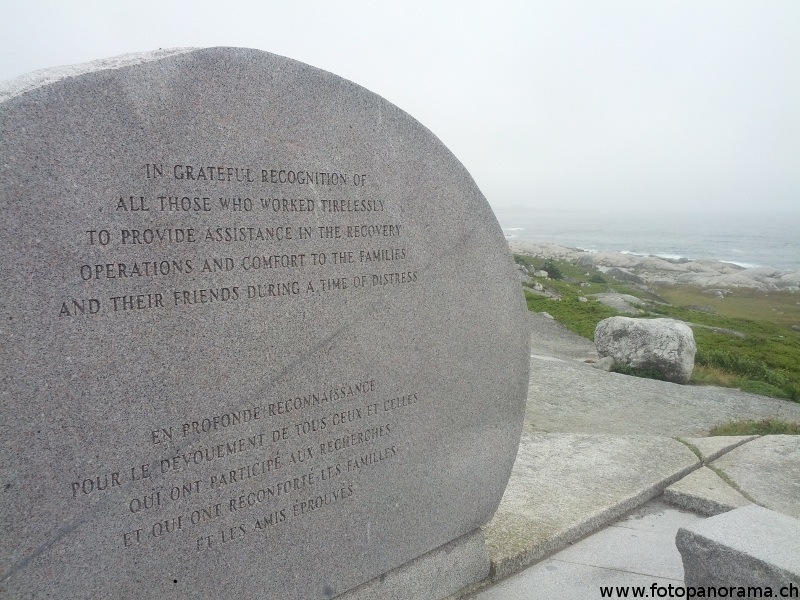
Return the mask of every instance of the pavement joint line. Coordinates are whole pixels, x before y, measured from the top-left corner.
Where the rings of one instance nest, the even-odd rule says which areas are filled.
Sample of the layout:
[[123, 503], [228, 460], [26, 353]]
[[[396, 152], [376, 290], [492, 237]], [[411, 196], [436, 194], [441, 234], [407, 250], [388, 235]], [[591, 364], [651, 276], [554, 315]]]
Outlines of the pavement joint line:
[[684, 580], [679, 580], [661, 575], [650, 573], [646, 573], [630, 570], [599, 565], [571, 561], [555, 558], [548, 559], [554, 562], [561, 562], [566, 564], [570, 564], [584, 566], [611, 571], [629, 574], [634, 574], [646, 577], [652, 577], [664, 580], [674, 581], [678, 582], [682, 585]]
[[[698, 448], [686, 440], [678, 436], [672, 438], [680, 442], [689, 448], [694, 453], [695, 453], [700, 460], [703, 466], [708, 466], [723, 456], [736, 449], [748, 443], [765, 436], [759, 434], [754, 437], [740, 441], [726, 449], [709, 461], [707, 462]], [[716, 436], [707, 436], [711, 438]]]
[[[695, 453], [700, 461], [700, 465], [688, 472], [684, 476], [688, 475], [691, 472], [705, 466], [711, 470], [727, 485], [753, 504], [766, 508], [738, 486], [720, 467], [715, 467], [712, 463], [731, 451], [742, 446], [747, 443], [764, 437], [760, 435], [754, 438], [742, 441], [714, 458], [711, 462], [706, 463], [701, 453], [697, 447], [683, 439], [679, 437], [672, 438], [683, 444], [694, 453]], [[681, 477], [672, 483], [675, 483], [684, 477]]]
[[749, 439], [744, 440], [732, 447], [715, 458], [714, 461], [720, 458], [729, 452], [746, 444], [754, 441], [764, 437], [764, 434], [757, 434], [756, 437]]
[[674, 437], [675, 440], [683, 444], [696, 455], [700, 462], [702, 467], [705, 463], [704, 459], [702, 454], [698, 448], [689, 442], [679, 437]]
[[693, 472], [705, 466], [703, 459], [697, 448], [681, 439], [677, 437], [673, 438], [670, 438], [683, 444], [691, 451], [695, 454], [699, 462], [693, 466], [684, 469], [675, 475], [670, 482], [666, 483], [661, 490], [662, 495], [665, 489], [671, 485], [681, 480]]
[[[625, 525], [621, 521], [608, 526], [609, 527], [615, 527], [620, 529], [624, 529], [630, 531], [643, 531], [642, 529]], [[674, 508], [678, 509], [679, 507], [670, 506]], [[693, 512], [691, 511], [685, 511], [688, 512]], [[680, 510], [685, 510], [684, 508]]]
[[703, 460], [705, 466], [709, 465], [723, 456], [737, 448], [738, 448], [750, 442], [759, 439], [764, 436], [759, 434], [755, 437], [748, 439], [743, 440], [737, 443], [729, 448], [725, 450], [720, 454], [714, 457], [711, 461], [707, 463]]
[[757, 501], [751, 496], [743, 490], [726, 474], [722, 468], [713, 466], [712, 464], [705, 465], [710, 469], [725, 483], [740, 494], [746, 499], [756, 505], [766, 508], [763, 504]]

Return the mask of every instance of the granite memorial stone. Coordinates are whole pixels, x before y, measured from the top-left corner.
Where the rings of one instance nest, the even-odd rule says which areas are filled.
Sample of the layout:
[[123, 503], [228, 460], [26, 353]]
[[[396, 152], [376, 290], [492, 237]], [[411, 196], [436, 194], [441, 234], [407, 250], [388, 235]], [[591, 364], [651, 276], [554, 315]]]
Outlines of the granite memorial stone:
[[468, 535], [489, 520], [501, 499], [518, 447], [528, 380], [526, 310], [503, 234], [483, 196], [465, 169], [432, 133], [394, 105], [347, 80], [292, 60], [252, 49], [166, 50], [31, 74], [0, 86], [0, 337], [2, 351], [0, 596], [12, 598], [332, 598]]

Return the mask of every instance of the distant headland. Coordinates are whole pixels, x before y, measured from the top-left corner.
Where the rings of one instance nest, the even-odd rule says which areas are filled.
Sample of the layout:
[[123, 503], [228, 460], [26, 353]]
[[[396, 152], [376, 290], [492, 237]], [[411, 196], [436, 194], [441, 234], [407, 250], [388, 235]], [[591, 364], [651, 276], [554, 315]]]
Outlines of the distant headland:
[[616, 278], [627, 278], [636, 283], [659, 286], [672, 285], [690, 285], [707, 288], [747, 288], [762, 291], [800, 291], [800, 272], [764, 267], [747, 268], [733, 263], [709, 259], [670, 259], [608, 251], [593, 252], [561, 246], [554, 243], [513, 239], [508, 242], [511, 251], [547, 259], [567, 260], [578, 265], [596, 267], [602, 271], [615, 270]]

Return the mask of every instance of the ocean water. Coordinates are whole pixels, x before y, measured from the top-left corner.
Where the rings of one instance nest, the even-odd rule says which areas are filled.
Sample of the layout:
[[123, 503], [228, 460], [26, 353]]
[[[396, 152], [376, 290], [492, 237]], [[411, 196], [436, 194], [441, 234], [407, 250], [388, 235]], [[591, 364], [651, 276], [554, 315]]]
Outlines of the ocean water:
[[568, 247], [591, 251], [612, 251], [669, 258], [703, 259], [708, 258], [734, 263], [746, 267], [762, 266], [789, 271], [800, 271], [800, 212], [749, 215], [724, 213], [719, 214], [693, 215], [677, 213], [659, 213], [636, 215], [628, 212], [548, 210], [500, 210], [496, 214], [507, 238], [534, 241], [547, 241]]

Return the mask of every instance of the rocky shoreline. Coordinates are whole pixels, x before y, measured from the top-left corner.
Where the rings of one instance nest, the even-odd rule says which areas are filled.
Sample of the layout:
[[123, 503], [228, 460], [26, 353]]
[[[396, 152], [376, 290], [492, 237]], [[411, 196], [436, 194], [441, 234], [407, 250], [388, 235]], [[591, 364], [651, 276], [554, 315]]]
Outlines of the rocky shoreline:
[[560, 246], [552, 243], [515, 240], [508, 240], [509, 248], [514, 253], [525, 254], [545, 259], [567, 260], [580, 266], [595, 267], [617, 279], [648, 286], [652, 285], [659, 286], [688, 285], [706, 288], [717, 288], [722, 296], [728, 288], [749, 288], [765, 292], [774, 291], [800, 292], [800, 271], [784, 271], [767, 267], [745, 268], [736, 264], [711, 260], [668, 259], [652, 256], [642, 256], [608, 251], [592, 252]]

